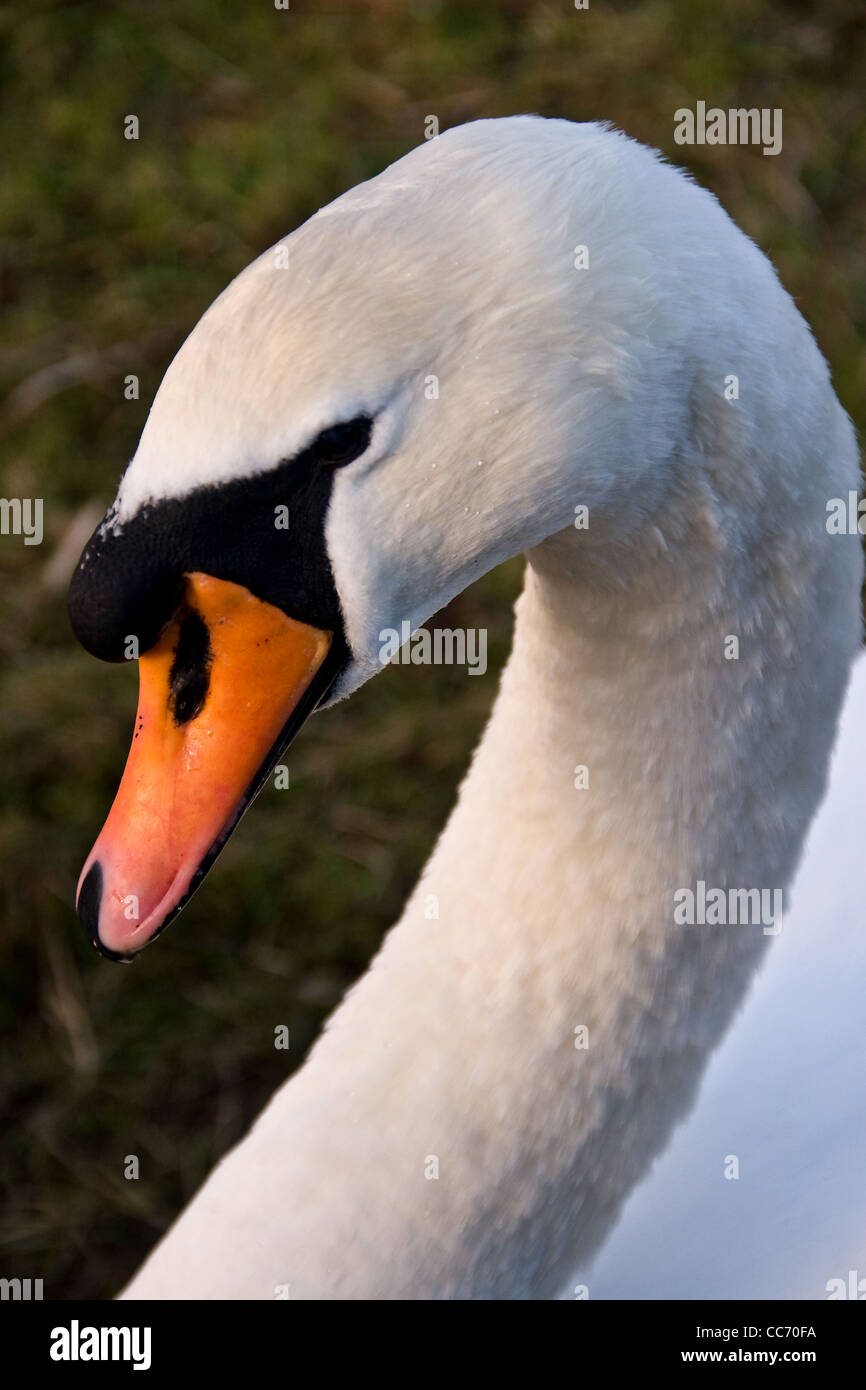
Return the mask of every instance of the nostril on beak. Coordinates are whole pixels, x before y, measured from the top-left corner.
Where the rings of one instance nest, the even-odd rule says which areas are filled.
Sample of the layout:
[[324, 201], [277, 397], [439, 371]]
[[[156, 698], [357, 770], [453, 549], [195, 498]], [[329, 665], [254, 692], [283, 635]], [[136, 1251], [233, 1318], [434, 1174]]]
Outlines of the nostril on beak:
[[180, 632], [169, 680], [169, 703], [175, 722], [179, 726], [189, 722], [200, 713], [206, 701], [209, 688], [212, 656], [210, 638], [207, 626], [196, 610], [187, 610], [179, 615]]

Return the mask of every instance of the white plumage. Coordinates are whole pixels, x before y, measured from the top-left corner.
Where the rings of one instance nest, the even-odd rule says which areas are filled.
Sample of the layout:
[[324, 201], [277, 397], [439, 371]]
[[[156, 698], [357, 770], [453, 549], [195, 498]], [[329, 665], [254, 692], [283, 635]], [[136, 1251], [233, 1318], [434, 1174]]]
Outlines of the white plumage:
[[[769, 941], [759, 926], [675, 926], [674, 892], [696, 884], [786, 890], [823, 787], [840, 704], [859, 637], [860, 540], [826, 532], [826, 503], [858, 486], [856, 441], [810, 332], [764, 257], [705, 191], [646, 149], [603, 127], [523, 117], [474, 123], [446, 133], [332, 204], [285, 240], [289, 269], [270, 251], [239, 276], [201, 320], [168, 371], [119, 494], [116, 526], [147, 502], [273, 466], [335, 420], [376, 414], [371, 451], [336, 477], [325, 533], [353, 659], [337, 693], [346, 695], [378, 669], [379, 633], [408, 619], [414, 628], [482, 572], [524, 549], [529, 561], [510, 659], [492, 717], [450, 820], [402, 916], [297, 1075], [278, 1092], [245, 1141], [222, 1163], [129, 1288], [128, 1297], [268, 1298], [287, 1284], [293, 1297], [557, 1297], [604, 1244], [626, 1199], [691, 1105], [706, 1061], [727, 1028]], [[791, 1280], [783, 1267], [782, 1222], [772, 1226], [760, 1262], [728, 1262], [727, 1297], [750, 1269], [750, 1290], [768, 1297], [819, 1283]], [[615, 1295], [657, 1251], [641, 1246], [616, 1263], [617, 1233], [598, 1263], [600, 1287]], [[691, 1161], [710, 1165], [721, 1214], [734, 1197], [711, 1145]], [[654, 1240], [678, 1198], [659, 1165]], [[589, 529], [574, 529], [576, 507], [589, 507]], [[575, 766], [589, 768], [589, 789], [575, 789]], [[589, 1048], [574, 1047], [578, 1027], [588, 1028]], [[803, 1210], [789, 1190], [790, 1221]]]
[[[597, 1260], [578, 1273], [596, 1298], [834, 1299], [866, 1296], [866, 1120], [862, 1084], [866, 1055], [862, 1022], [863, 981], [866, 977], [866, 934], [863, 929], [861, 822], [866, 770], [866, 658], [857, 660], [842, 716], [827, 795], [810, 829], [782, 932], [772, 945], [741, 1013], [707, 1068], [698, 1104], [652, 1172], [635, 1192]], [[723, 1176], [729, 1154], [740, 1160], [737, 1180]]]

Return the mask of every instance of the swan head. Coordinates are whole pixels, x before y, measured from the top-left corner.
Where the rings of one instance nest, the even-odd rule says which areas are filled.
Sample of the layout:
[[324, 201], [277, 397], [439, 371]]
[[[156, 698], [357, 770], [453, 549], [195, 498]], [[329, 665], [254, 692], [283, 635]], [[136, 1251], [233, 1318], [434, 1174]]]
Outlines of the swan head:
[[[132, 747], [118, 797], [80, 878], [77, 907], [92, 941], [108, 956], [128, 960], [161, 931], [194, 890], [304, 718], [315, 708], [347, 694], [380, 669], [383, 631], [417, 626], [492, 566], [569, 527], [579, 504], [626, 532], [646, 518], [682, 422], [680, 392], [653, 389], [671, 363], [652, 341], [652, 326], [664, 320], [664, 293], [648, 267], [648, 240], [632, 236], [637, 190], [690, 209], [700, 192], [649, 151], [600, 126], [519, 117], [460, 126], [428, 143], [326, 207], [242, 272], [205, 313], [168, 368], [114, 503], [84, 551], [69, 591], [72, 626], [88, 651], [107, 660], [139, 659], [141, 694]], [[652, 408], [652, 438], [631, 405], [637, 379]], [[590, 274], [574, 253], [581, 244], [595, 257]]]

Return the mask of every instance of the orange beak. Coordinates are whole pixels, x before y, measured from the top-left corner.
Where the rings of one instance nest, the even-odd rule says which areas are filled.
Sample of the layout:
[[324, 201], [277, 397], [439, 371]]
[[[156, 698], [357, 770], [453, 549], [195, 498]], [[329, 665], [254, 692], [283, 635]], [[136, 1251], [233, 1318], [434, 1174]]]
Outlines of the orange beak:
[[195, 890], [297, 728], [324, 692], [322, 680], [334, 635], [294, 620], [238, 585], [200, 573], [186, 575], [183, 602], [155, 646], [140, 658], [140, 694], [132, 745], [118, 794], [100, 835], [82, 871], [77, 894], [78, 912], [95, 946], [114, 959], [130, 959], [165, 927]]

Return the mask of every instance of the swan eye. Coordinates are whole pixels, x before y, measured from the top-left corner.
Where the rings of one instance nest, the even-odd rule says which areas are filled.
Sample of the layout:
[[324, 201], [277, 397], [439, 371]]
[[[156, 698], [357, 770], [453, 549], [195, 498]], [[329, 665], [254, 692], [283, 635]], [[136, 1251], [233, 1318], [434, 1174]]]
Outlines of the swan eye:
[[345, 465], [359, 457], [369, 446], [373, 422], [369, 417], [361, 416], [349, 421], [340, 423], [323, 430], [311, 445], [309, 451], [318, 462], [338, 466]]

